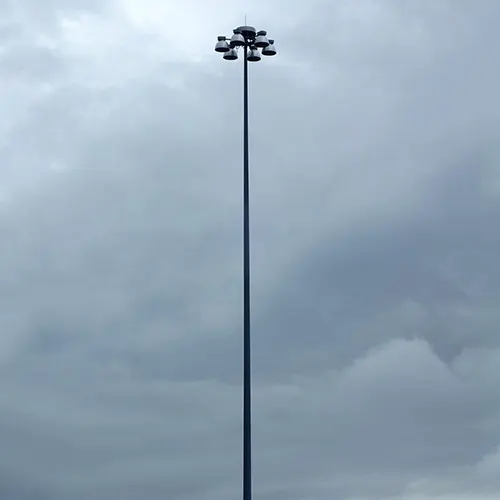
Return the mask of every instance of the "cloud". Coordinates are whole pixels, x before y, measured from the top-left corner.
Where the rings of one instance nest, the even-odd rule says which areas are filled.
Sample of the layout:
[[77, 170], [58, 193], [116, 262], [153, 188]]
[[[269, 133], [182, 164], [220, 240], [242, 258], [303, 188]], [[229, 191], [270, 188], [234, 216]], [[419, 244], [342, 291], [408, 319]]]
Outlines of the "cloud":
[[[381, 1], [354, 2], [265, 5], [258, 1], [247, 14], [276, 34], [281, 57], [251, 67], [252, 233], [256, 496], [321, 499], [482, 500], [498, 493], [499, 439], [497, 304], [499, 293], [498, 238], [493, 227], [499, 215], [495, 91], [496, 3]], [[241, 68], [214, 59], [210, 40], [237, 23], [244, 4], [223, 4], [221, 17], [194, 0], [174, 7], [134, 1], [98, 4], [55, 1], [42, 7], [26, 0], [15, 10], [5, 4], [0, 63], [3, 93], [0, 229], [3, 241], [0, 252], [0, 370], [4, 384], [0, 399], [0, 436], [8, 452], [0, 460], [0, 491], [8, 499], [39, 498], [229, 498], [240, 494], [241, 322]]]

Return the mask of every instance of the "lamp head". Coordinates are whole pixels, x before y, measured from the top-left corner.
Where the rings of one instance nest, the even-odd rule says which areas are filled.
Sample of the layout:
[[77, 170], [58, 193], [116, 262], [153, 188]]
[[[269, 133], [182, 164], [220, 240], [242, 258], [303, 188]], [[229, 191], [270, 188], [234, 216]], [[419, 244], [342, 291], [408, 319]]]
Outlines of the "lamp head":
[[223, 58], [226, 60], [237, 60], [238, 58], [237, 50], [234, 48], [232, 48], [225, 52]]
[[265, 56], [272, 56], [276, 55], [277, 52], [274, 46], [274, 40], [270, 39], [269, 39], [269, 45], [266, 47], [262, 49], [262, 54]]
[[247, 56], [247, 60], [251, 62], [257, 62], [261, 60], [261, 56], [258, 50], [255, 46], [251, 46]]
[[229, 52], [230, 48], [225, 36], [219, 36], [215, 47], [215, 51], [221, 53]]
[[231, 48], [233, 48], [243, 46], [246, 44], [245, 38], [244, 37], [240, 30], [236, 29], [232, 31], [234, 33], [231, 38], [230, 43]]
[[263, 30], [262, 30], [258, 32], [254, 43], [257, 48], [264, 48], [268, 46], [269, 45], [269, 41], [267, 37], [267, 32]]

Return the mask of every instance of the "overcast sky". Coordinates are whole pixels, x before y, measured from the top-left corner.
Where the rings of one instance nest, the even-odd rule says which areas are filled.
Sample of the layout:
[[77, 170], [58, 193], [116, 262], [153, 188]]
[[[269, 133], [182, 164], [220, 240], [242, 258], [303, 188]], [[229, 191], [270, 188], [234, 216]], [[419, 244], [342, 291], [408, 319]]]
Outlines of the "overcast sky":
[[491, 500], [500, 496], [500, 233], [500, 66], [499, 0], [182, 0], [0, 0], [0, 498], [8, 500], [233, 500], [241, 496], [241, 235], [242, 65], [224, 61], [213, 49], [216, 37], [245, 22], [268, 31], [280, 54], [250, 67], [255, 499], [265, 500]]

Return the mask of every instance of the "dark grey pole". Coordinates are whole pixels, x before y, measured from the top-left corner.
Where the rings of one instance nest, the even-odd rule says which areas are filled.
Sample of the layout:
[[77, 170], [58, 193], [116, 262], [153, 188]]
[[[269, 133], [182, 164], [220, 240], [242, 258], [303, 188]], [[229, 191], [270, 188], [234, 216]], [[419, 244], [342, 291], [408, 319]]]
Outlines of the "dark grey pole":
[[243, 276], [244, 280], [243, 287], [243, 366], [243, 491], [243, 500], [252, 500], [252, 495], [251, 426], [251, 361], [250, 312], [250, 236], [249, 191], [249, 144], [248, 121], [248, 62], [247, 58], [248, 42], [244, 45], [244, 96], [243, 100], [244, 122], [243, 180]]
[[266, 31], [262, 30], [257, 32], [253, 26], [242, 26], [232, 31], [233, 35], [230, 40], [225, 36], [219, 36], [214, 51], [224, 54], [224, 59], [233, 61], [238, 59], [237, 49], [243, 47], [244, 56], [243, 115], [244, 113], [243, 132], [244, 145], [243, 154], [243, 500], [252, 500], [252, 471], [251, 398], [251, 352], [250, 319], [250, 225], [249, 180], [249, 142], [248, 109], [248, 61], [256, 62], [261, 59], [258, 48], [264, 56], [272, 56], [276, 55], [274, 40], [268, 39]]

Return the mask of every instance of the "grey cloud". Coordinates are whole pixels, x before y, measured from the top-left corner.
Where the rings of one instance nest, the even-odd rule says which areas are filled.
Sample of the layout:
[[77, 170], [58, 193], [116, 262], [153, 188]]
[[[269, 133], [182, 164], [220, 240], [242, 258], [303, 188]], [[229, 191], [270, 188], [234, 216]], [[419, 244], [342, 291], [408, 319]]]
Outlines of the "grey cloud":
[[[415, 491], [427, 500], [441, 494], [498, 492], [498, 445], [500, 438], [498, 395], [498, 238], [492, 228], [500, 213], [495, 183], [498, 176], [493, 83], [499, 79], [485, 61], [498, 42], [490, 23], [497, 4], [453, 3], [456, 25], [447, 23], [451, 3], [359, 2], [370, 12], [338, 11], [317, 1], [290, 32], [282, 28], [281, 59], [252, 67], [252, 150], [256, 497], [410, 499]], [[10, 202], [0, 204], [1, 373], [4, 386], [0, 398], [0, 436], [11, 452], [0, 459], [11, 499], [28, 498], [16, 477], [51, 498], [228, 498], [240, 494], [241, 250], [240, 221], [240, 67], [226, 65], [212, 74], [203, 63], [171, 64], [159, 60], [146, 72], [133, 47], [132, 60], [116, 61], [117, 71], [138, 72], [134, 79], [111, 81], [91, 59], [74, 62], [66, 51], [50, 74], [53, 88], [33, 96], [26, 113], [13, 114], [8, 141], [2, 146], [2, 180], [12, 191]], [[313, 24], [324, 41], [314, 53], [296, 45], [297, 35]], [[21, 63], [27, 55], [43, 62], [36, 53], [13, 50], [4, 59]], [[17, 76], [26, 83], [46, 76], [45, 70]], [[44, 7], [51, 20], [69, 2]], [[140, 33], [126, 39], [126, 44], [148, 44]], [[337, 31], [321, 20], [343, 19]]]
[[[499, 268], [494, 257], [500, 248], [500, 242], [489, 226], [500, 214], [498, 200], [487, 200], [481, 188], [484, 172], [479, 163], [467, 162], [466, 168], [458, 169], [453, 165], [446, 173], [447, 180], [424, 205], [420, 218], [403, 228], [392, 228], [378, 231], [377, 235], [369, 234], [357, 241], [354, 248], [345, 246], [345, 242], [339, 245], [335, 239], [306, 259], [313, 263], [298, 267], [299, 272], [291, 275], [279, 306], [273, 304], [268, 307], [273, 313], [278, 306], [281, 314], [274, 316], [279, 322], [267, 322], [266, 339], [261, 343], [276, 345], [267, 338], [275, 332], [294, 331], [292, 326], [300, 323], [302, 327], [297, 329], [298, 337], [288, 336], [286, 342], [297, 342], [304, 349], [319, 342], [329, 343], [333, 337], [351, 332], [357, 337], [341, 347], [357, 351], [359, 343], [373, 345], [386, 336], [393, 336], [393, 329], [377, 332], [373, 324], [379, 314], [405, 304], [414, 304], [415, 317], [410, 316], [409, 323], [394, 325], [408, 335], [424, 335], [448, 359], [467, 346], [498, 346], [494, 315], [490, 328], [484, 322], [479, 329], [475, 327], [473, 317], [466, 321], [469, 312], [495, 308], [495, 298], [498, 294], [498, 278]], [[337, 354], [342, 358], [347, 354], [342, 351]], [[358, 330], [366, 330], [366, 335], [360, 334]], [[299, 333], [307, 330], [309, 335]]]
[[21, 25], [26, 28], [32, 27], [32, 29], [42, 33], [47, 28], [56, 28], [60, 16], [66, 15], [77, 16], [81, 14], [106, 11], [110, 4], [106, 1], [102, 2], [94, 0], [48, 0], [42, 3], [32, 0], [23, 0], [20, 2], [13, 2], [9, 0], [3, 0], [0, 3], [0, 12], [2, 12], [5, 20], [12, 25]]

